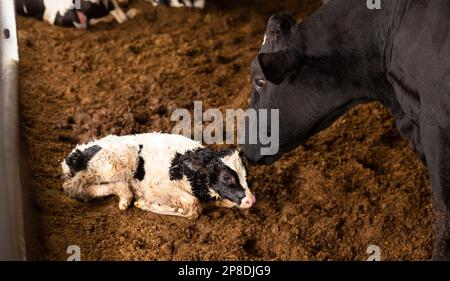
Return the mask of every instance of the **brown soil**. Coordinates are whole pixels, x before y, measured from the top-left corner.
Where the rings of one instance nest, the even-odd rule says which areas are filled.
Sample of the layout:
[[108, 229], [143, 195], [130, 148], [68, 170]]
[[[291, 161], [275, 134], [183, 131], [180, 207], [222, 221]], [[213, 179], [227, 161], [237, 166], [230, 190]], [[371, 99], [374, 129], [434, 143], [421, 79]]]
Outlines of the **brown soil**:
[[137, 18], [120, 26], [115, 24], [102, 26], [86, 31], [53, 27], [33, 19], [19, 18], [20, 54], [20, 82], [22, 127], [34, 205], [36, 240], [30, 246], [32, 259], [65, 260], [67, 245], [80, 245], [83, 260], [366, 260], [366, 248], [372, 244], [379, 245], [384, 260], [417, 260], [430, 258], [434, 236], [434, 222], [426, 170], [416, 158], [407, 142], [398, 135], [389, 112], [378, 104], [358, 106], [336, 122], [333, 126], [311, 139], [305, 147], [296, 149], [271, 166], [251, 167], [249, 180], [258, 200], [256, 206], [248, 211], [233, 209], [209, 209], [196, 221], [158, 215], [133, 208], [123, 212], [118, 210], [116, 197], [85, 204], [62, 195], [59, 163], [76, 143], [111, 134], [125, 134], [155, 131], [169, 132], [174, 125], [169, 118], [174, 108], [192, 108], [194, 99], [204, 101], [204, 107], [245, 108], [250, 94], [249, 64], [259, 49], [267, 19], [274, 12], [289, 10], [298, 18], [313, 12], [319, 5], [315, 0], [280, 1], [210, 1], [208, 11], [158, 8], [143, 3], [134, 5], [144, 10]]

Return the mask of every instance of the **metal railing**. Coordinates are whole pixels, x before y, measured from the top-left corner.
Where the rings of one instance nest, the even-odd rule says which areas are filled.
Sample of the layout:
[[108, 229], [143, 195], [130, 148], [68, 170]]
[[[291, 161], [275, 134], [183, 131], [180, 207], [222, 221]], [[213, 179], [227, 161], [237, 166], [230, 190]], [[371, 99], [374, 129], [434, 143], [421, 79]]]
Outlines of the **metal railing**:
[[19, 126], [18, 85], [18, 63], [19, 59], [16, 22], [15, 15], [14, 0], [0, 0], [0, 7], [0, 122], [0, 260], [26, 260], [26, 251], [23, 218], [23, 202], [20, 171]]

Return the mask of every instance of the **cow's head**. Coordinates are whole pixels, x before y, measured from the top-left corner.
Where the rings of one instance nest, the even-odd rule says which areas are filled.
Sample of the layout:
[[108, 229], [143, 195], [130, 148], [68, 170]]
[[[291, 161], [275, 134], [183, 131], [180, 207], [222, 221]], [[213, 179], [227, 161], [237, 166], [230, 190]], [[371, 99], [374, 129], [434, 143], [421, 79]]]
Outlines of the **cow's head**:
[[[309, 137], [330, 125], [334, 120], [346, 111], [359, 100], [350, 93], [336, 89], [344, 89], [348, 80], [338, 78], [345, 75], [339, 73], [341, 65], [334, 65], [334, 57], [317, 57], [306, 56], [304, 50], [311, 40], [317, 40], [322, 35], [317, 33], [316, 38], [301, 38], [302, 34], [300, 26], [303, 23], [297, 24], [293, 17], [287, 14], [279, 14], [271, 17], [268, 22], [263, 44], [259, 53], [252, 63], [251, 68], [251, 77], [253, 85], [251, 102], [248, 108], [257, 110], [262, 109], [279, 109], [279, 151], [273, 155], [261, 155], [261, 143], [252, 144], [247, 142], [242, 146], [242, 151], [248, 160], [255, 163], [272, 163], [284, 153], [304, 143]], [[256, 123], [248, 122], [246, 126], [246, 134], [258, 127]], [[266, 128], [269, 134], [273, 131], [269, 121]]]

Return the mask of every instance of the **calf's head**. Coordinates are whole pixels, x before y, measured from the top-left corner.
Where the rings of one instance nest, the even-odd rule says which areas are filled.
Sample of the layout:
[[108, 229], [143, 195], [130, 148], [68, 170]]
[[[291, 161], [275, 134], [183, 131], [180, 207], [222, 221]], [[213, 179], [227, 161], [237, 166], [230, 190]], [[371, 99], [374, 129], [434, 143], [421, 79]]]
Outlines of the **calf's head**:
[[247, 174], [245, 164], [238, 151], [229, 149], [216, 151], [208, 148], [199, 148], [197, 149], [188, 151], [183, 154], [177, 154], [173, 160], [170, 171], [171, 179], [176, 181], [185, 177], [190, 181], [193, 194], [202, 201], [206, 203], [212, 203], [224, 207], [229, 207], [250, 208], [255, 202], [255, 198], [248, 187], [246, 179]]
[[64, 193], [69, 196], [75, 198], [82, 200], [87, 201], [93, 196], [89, 194], [87, 189], [80, 183], [75, 183], [69, 179], [73, 178], [77, 173], [87, 170], [89, 162], [98, 154], [102, 149], [99, 145], [93, 145], [82, 149], [78, 148], [74, 149], [68, 156], [68, 157], [61, 162], [62, 174], [62, 179], [65, 180], [63, 187]]
[[[315, 34], [316, 38], [304, 37], [305, 32], [302, 23], [297, 24], [293, 17], [287, 14], [279, 14], [271, 17], [268, 22], [263, 44], [259, 53], [251, 64], [252, 96], [249, 108], [258, 111], [262, 109], [279, 111], [278, 137], [279, 149], [274, 155], [262, 155], [261, 150], [263, 146], [260, 142], [251, 143], [247, 140], [241, 149], [245, 156], [250, 162], [268, 164], [272, 163], [284, 153], [302, 144], [311, 136], [328, 126], [352, 106], [363, 101], [361, 97], [360, 85], [364, 78], [355, 73], [348, 73], [349, 66], [343, 67], [351, 61], [347, 54], [340, 53], [340, 50], [334, 50], [332, 45], [334, 41], [324, 42], [321, 50], [310, 50], [311, 46], [321, 45], [314, 41], [324, 34]], [[254, 130], [259, 131], [261, 125], [266, 126], [268, 135], [275, 131], [270, 122], [263, 125], [251, 120], [246, 124], [245, 131], [247, 137]], [[326, 56], [315, 56], [310, 53], [319, 53], [325, 49]]]

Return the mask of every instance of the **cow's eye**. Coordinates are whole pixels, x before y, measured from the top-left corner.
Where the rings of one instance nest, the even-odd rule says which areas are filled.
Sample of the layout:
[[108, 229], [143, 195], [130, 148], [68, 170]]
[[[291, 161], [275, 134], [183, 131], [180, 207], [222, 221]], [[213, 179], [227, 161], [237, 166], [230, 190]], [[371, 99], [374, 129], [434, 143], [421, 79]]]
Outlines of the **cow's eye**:
[[254, 82], [257, 88], [261, 88], [265, 85], [266, 81], [265, 79], [255, 79]]

